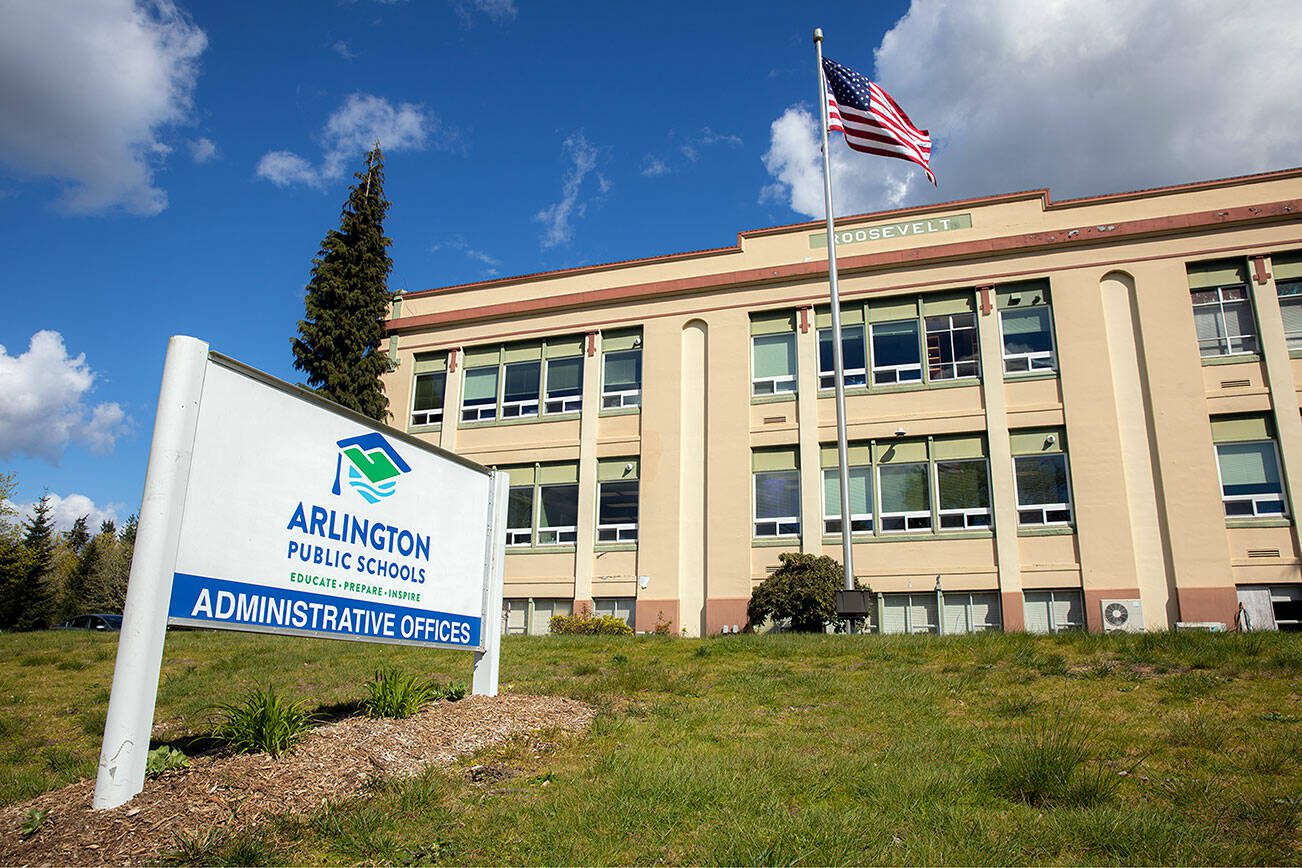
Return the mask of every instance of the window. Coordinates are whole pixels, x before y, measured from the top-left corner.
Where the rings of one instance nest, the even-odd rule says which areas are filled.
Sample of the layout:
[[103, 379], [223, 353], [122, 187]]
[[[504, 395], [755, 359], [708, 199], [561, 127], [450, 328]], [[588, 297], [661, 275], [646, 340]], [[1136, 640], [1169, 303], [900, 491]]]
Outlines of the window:
[[932, 316], [925, 317], [928, 379], [932, 381], [977, 377], [979, 373], [979, 355], [975, 313], [963, 313], [954, 315]]
[[414, 376], [412, 406], [409, 424], [414, 427], [441, 423], [446, 389], [446, 356], [443, 352], [435, 354], [417, 354], [414, 360]]
[[1074, 589], [1055, 589], [1053, 590], [1024, 591], [1024, 627], [1027, 633], [1055, 633], [1070, 630], [1081, 630], [1085, 628], [1084, 611], [1081, 591]]
[[751, 319], [752, 347], [752, 394], [756, 396], [777, 395], [795, 393], [797, 389], [797, 377], [795, 315], [790, 310], [752, 314]]
[[607, 409], [634, 408], [640, 406], [642, 375], [642, 336], [640, 330], [602, 333], [603, 364], [602, 408]]
[[1215, 262], [1198, 263], [1187, 266], [1196, 333], [1200, 356], [1211, 357], [1258, 352], [1256, 325], [1249, 295], [1246, 262], [1239, 260], [1224, 260]]
[[881, 632], [888, 634], [913, 633], [934, 633], [938, 631], [937, 624], [938, 602], [936, 593], [934, 591], [909, 594], [882, 594], [882, 617]]
[[998, 592], [947, 592], [942, 593], [943, 609], [943, 623], [942, 630], [945, 635], [952, 635], [997, 630], [1001, 628], [1001, 612]]
[[999, 313], [1005, 374], [1011, 374], [1056, 370], [1056, 358], [1052, 333], [1052, 322], [1047, 281], [1034, 281], [997, 288], [996, 296]]
[[1276, 285], [1284, 332], [1289, 351], [1302, 350], [1302, 279], [1285, 282], [1278, 282]]
[[[866, 370], [866, 353], [863, 304], [841, 307], [841, 325], [844, 383], [846, 387], [863, 386], [867, 385]], [[833, 333], [830, 307], [816, 309], [815, 317], [817, 329], [819, 368], [819, 389], [835, 389], [835, 375]]]
[[916, 319], [871, 323], [872, 347], [872, 382], [877, 385], [922, 381], [922, 370], [919, 340], [919, 325]]
[[583, 358], [580, 354], [572, 357], [548, 359], [546, 365], [546, 377], [545, 412], [549, 414], [578, 412], [581, 408]]
[[573, 545], [577, 538], [578, 487], [577, 482], [577, 464], [547, 464], [511, 468], [507, 469], [510, 479], [507, 528], [507, 546], [515, 548]]
[[497, 410], [497, 396], [498, 366], [489, 367], [467, 368], [465, 372], [462, 406], [462, 420], [472, 422], [496, 419]]
[[880, 510], [882, 532], [928, 530], [932, 528], [932, 521], [928, 479], [928, 463], [919, 462], [885, 464], [878, 468], [878, 485], [881, 499]]
[[597, 598], [593, 599], [594, 614], [599, 617], [606, 616], [618, 618], [628, 624], [630, 628], [635, 628], [635, 598], [627, 597], [617, 598]]
[[1072, 512], [1068, 471], [1062, 433], [1057, 431], [1014, 432], [1012, 439], [1019, 526], [1040, 526], [1069, 525], [1072, 520]]
[[939, 522], [942, 529], [958, 530], [989, 527], [991, 523], [987, 462], [983, 459], [974, 460], [940, 461], [935, 462]]
[[534, 486], [530, 484], [522, 486], [511, 486], [509, 490], [506, 546], [532, 546], [533, 537]]
[[1302, 587], [1295, 585], [1278, 585], [1274, 586], [1238, 586], [1237, 591], [1238, 602], [1244, 607], [1236, 617], [1236, 628], [1242, 631], [1263, 631], [1276, 630], [1290, 632], [1302, 631]]
[[[851, 518], [850, 533], [869, 533], [873, 530], [872, 481], [871, 467], [867, 465], [867, 450], [863, 449], [863, 466], [848, 466]], [[824, 498], [824, 534], [840, 534], [842, 530], [839, 467], [833, 466], [823, 468]], [[833, 447], [831, 457], [834, 464], [838, 461]], [[852, 454], [851, 461], [856, 460]]]
[[567, 616], [571, 614], [573, 605], [572, 600], [562, 599], [508, 599], [503, 601], [507, 635], [548, 635], [551, 631], [551, 619], [556, 616]]
[[1211, 425], [1217, 456], [1219, 475], [1225, 512], [1228, 518], [1282, 517], [1288, 514], [1280, 472], [1279, 460], [1270, 419], [1260, 416], [1236, 416], [1213, 419]]
[[501, 408], [503, 419], [530, 417], [538, 415], [539, 405], [540, 361], [529, 361], [504, 365], [504, 383]]
[[604, 459], [598, 462], [598, 498], [597, 543], [621, 543], [636, 542], [638, 537], [639, 502], [638, 459]]
[[754, 536], [758, 538], [799, 536], [800, 532], [800, 482], [795, 447], [777, 449], [757, 450], [753, 452], [753, 500]]

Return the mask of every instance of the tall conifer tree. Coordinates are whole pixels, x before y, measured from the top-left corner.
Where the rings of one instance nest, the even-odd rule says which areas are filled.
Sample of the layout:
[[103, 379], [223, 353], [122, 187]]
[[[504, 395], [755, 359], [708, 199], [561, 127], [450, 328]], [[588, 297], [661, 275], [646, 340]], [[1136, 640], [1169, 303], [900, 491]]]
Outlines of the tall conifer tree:
[[366, 170], [358, 173], [340, 217], [340, 228], [328, 231], [313, 262], [312, 276], [305, 297], [305, 318], [298, 323], [299, 336], [293, 340], [294, 367], [306, 374], [307, 384], [323, 396], [382, 422], [388, 415], [388, 402], [378, 378], [389, 368], [389, 361], [379, 348], [384, 335], [382, 324], [390, 309], [391, 295], [386, 284], [393, 265], [387, 249], [393, 241], [384, 234], [383, 225], [390, 203], [383, 195], [383, 157], [378, 140], [366, 159]]
[[17, 593], [14, 628], [20, 630], [30, 630], [48, 627], [53, 615], [53, 600], [49, 582], [54, 562], [55, 542], [49, 495], [47, 491], [33, 508], [31, 517], [26, 520], [23, 527], [24, 535], [23, 544], [29, 554], [30, 562], [28, 572]]

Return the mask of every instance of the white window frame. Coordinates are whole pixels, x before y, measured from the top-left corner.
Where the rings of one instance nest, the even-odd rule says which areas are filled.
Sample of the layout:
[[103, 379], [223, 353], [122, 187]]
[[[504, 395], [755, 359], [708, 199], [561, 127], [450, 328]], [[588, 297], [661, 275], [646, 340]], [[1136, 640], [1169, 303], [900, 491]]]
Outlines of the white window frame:
[[606, 373], [606, 360], [611, 356], [636, 353], [640, 358], [642, 354], [642, 347], [637, 347], [627, 350], [602, 351], [602, 409], [619, 409], [633, 407], [640, 407], [641, 383], [634, 389], [613, 390], [608, 387], [605, 381]]
[[[987, 482], [987, 493], [990, 494], [990, 471], [988, 458], [938, 459], [933, 458], [929, 462], [932, 466], [933, 496], [937, 514], [937, 524], [936, 531], [940, 533], [968, 530], [989, 530], [992, 526], [992, 515], [990, 506], [982, 508], [942, 509], [940, 493], [940, 475], [935, 466], [941, 463], [980, 463], [985, 467]], [[944, 527], [945, 516], [962, 516], [964, 520], [963, 528]], [[986, 518], [984, 523], [973, 523], [973, 518]]]
[[468, 399], [465, 394], [465, 384], [471, 371], [486, 370], [493, 366], [486, 365], [462, 369], [462, 399], [461, 422], [475, 422], [496, 420], [503, 382], [501, 364], [494, 367], [496, 371], [495, 394], [491, 399]]
[[[1014, 466], [1014, 485], [1016, 493], [1018, 518], [1018, 527], [1064, 527], [1072, 525], [1074, 518], [1072, 485], [1068, 455], [1064, 452], [1022, 454], [1013, 456]], [[1043, 458], [1045, 454], [1061, 456], [1064, 463], [1064, 469], [1067, 487], [1067, 501], [1063, 503], [1023, 505], [1019, 486], [1017, 484], [1017, 461], [1022, 458]], [[1066, 511], [1069, 516], [1064, 520], [1049, 520], [1048, 513]], [[1039, 521], [1028, 521], [1024, 519], [1023, 512], [1039, 512]]]
[[[939, 606], [940, 610], [941, 632], [948, 633], [944, 628], [944, 607], [954, 599], [961, 599], [964, 611], [965, 627], [964, 635], [971, 635], [976, 633], [997, 630], [1002, 630], [1002, 598], [998, 591], [942, 591]], [[975, 622], [973, 598], [978, 594], [985, 595], [993, 595], [995, 602], [995, 611], [1000, 618], [997, 622], [986, 621], [979, 625]]]
[[[639, 479], [612, 479], [598, 482], [597, 491], [597, 543], [611, 544], [637, 542], [639, 523], [600, 523], [601, 499], [601, 487], [609, 483], [632, 482], [638, 482], [638, 502], [640, 518], [640, 506], [641, 488]], [[608, 533], [608, 538], [603, 539], [603, 532]]]
[[[924, 350], [921, 337], [924, 327], [917, 316], [909, 318], [870, 323], [867, 336], [868, 342], [865, 347], [866, 359], [871, 369], [871, 386], [885, 386], [918, 383], [924, 382], [923, 367]], [[919, 362], [915, 363], [878, 366], [875, 361], [876, 353], [872, 342], [877, 326], [910, 321], [914, 323]], [[880, 372], [889, 372], [895, 379], [879, 381], [878, 376]], [[900, 378], [903, 373], [916, 371], [917, 377]]]
[[[1039, 373], [1057, 370], [1055, 322], [1052, 304], [1036, 304], [1024, 306], [1018, 306], [998, 309], [1000, 350], [1003, 361], [1003, 372], [1005, 376], [1014, 376]], [[1031, 310], [1043, 306], [1048, 312], [1048, 327], [1050, 342], [1050, 350], [1024, 353], [1007, 353], [1004, 338], [1004, 314], [1006, 310], [1020, 311]], [[1027, 367], [1023, 369], [1010, 370], [1009, 361], [1025, 361]]]
[[[752, 335], [750, 343], [751, 383], [753, 397], [766, 397], [776, 395], [796, 394], [797, 389], [798, 365], [799, 367], [797, 342], [794, 332], [778, 332], [761, 335]], [[754, 351], [756, 343], [756, 339], [773, 337], [776, 335], [790, 338], [796, 358], [797, 370], [788, 375], [760, 378], [754, 376], [755, 364]], [[756, 388], [762, 384], [769, 385], [769, 391], [760, 391]]]
[[[1218, 327], [1218, 331], [1222, 336], [1216, 339], [1216, 353], [1203, 353], [1205, 340], [1201, 339], [1197, 340], [1200, 357], [1205, 358], [1240, 355], [1254, 355], [1260, 353], [1260, 326], [1257, 317], [1251, 291], [1247, 284], [1235, 283], [1222, 286], [1206, 287], [1190, 290], [1191, 306], [1196, 313], [1199, 308], [1215, 309]], [[1244, 291], [1244, 299], [1230, 299], [1231, 304], [1246, 304], [1255, 331], [1248, 335], [1229, 336], [1225, 327], [1225, 304], [1224, 291], [1228, 289]], [[1216, 292], [1216, 302], [1193, 302], [1193, 293]], [[1244, 341], [1251, 341], [1254, 346], [1250, 349], [1242, 348]], [[1240, 343], [1240, 349], [1233, 348], [1236, 341]]]
[[[887, 512], [882, 508], [881, 494], [883, 490], [880, 478], [881, 470], [886, 467], [896, 467], [914, 465], [920, 465], [924, 467], [928, 476], [928, 491], [932, 485], [932, 479], [935, 475], [932, 468], [934, 462], [929, 459], [922, 461], [903, 461], [876, 465], [874, 481], [874, 500], [877, 515], [881, 520], [878, 532], [882, 534], [896, 534], [925, 532], [932, 534], [935, 530], [932, 520], [932, 502], [926, 511], [905, 511]], [[904, 518], [904, 528], [886, 528], [887, 519]], [[925, 525], [912, 526], [913, 522], [926, 520]]]
[[[1233, 515], [1226, 512], [1226, 519], [1273, 518], [1289, 518], [1289, 506], [1284, 490], [1283, 467], [1277, 441], [1271, 438], [1263, 440], [1242, 440], [1226, 441], [1214, 444], [1214, 454], [1218, 475], [1218, 485], [1222, 493], [1221, 497], [1223, 505], [1227, 506], [1231, 503], [1248, 502], [1252, 504], [1252, 515], [1239, 514]], [[1276, 473], [1280, 478], [1280, 490], [1279, 494], [1226, 495], [1220, 464], [1219, 447], [1224, 446], [1242, 444], [1258, 444], [1270, 442], [1276, 463]], [[1261, 512], [1260, 506], [1267, 503], [1278, 503], [1281, 508], [1279, 512]]]
[[[1277, 299], [1282, 311], [1285, 305], [1302, 307], [1302, 279], [1291, 279], [1277, 282], [1276, 287]], [[1302, 330], [1290, 331], [1286, 329], [1284, 333], [1287, 347], [1290, 351], [1297, 350], [1302, 350]]]
[[1048, 594], [1048, 609], [1049, 635], [1072, 630], [1083, 631], [1088, 627], [1085, 620], [1079, 623], [1068, 622], [1065, 626], [1057, 624], [1054, 604], [1056, 594], [1070, 594], [1077, 600], [1081, 602], [1081, 611], [1082, 619], [1086, 618], [1083, 590], [1071, 588], [1034, 588], [1023, 590], [1023, 605], [1025, 601], [1026, 592], [1041, 594]]
[[[545, 359], [540, 372], [540, 390], [543, 395], [543, 411], [545, 415], [551, 415], [580, 412], [582, 407], [583, 375], [584, 355]], [[547, 385], [550, 367], [553, 362], [570, 360], [576, 358], [580, 360], [580, 369], [579, 394], [571, 396], [553, 397], [550, 393]]]
[[533, 543], [533, 535], [536, 516], [537, 484], [527, 486], [508, 486], [508, 517], [509, 513], [510, 488], [529, 488], [531, 492], [530, 526], [526, 528], [507, 528], [506, 546], [510, 548], [517, 547], [531, 547]]
[[[499, 376], [499, 404], [501, 408], [501, 416], [502, 420], [530, 418], [539, 415], [540, 405], [540, 396], [543, 389], [543, 366], [540, 359], [501, 364]], [[508, 402], [505, 398], [505, 389], [507, 377], [507, 369], [512, 367], [533, 364], [538, 365], [539, 379], [539, 394], [532, 398], [517, 399]]]
[[[874, 517], [871, 511], [867, 514], [851, 513], [851, 535], [872, 535], [874, 528]], [[825, 493], [823, 499], [823, 507], [824, 535], [838, 535], [842, 533], [841, 529], [832, 529], [831, 522], [841, 523], [841, 516], [839, 508], [836, 514], [828, 514]], [[823, 468], [823, 479], [824, 493], [826, 484], [825, 480], [828, 473], [835, 474], [839, 479], [839, 467], [833, 468]], [[867, 465], [851, 465], [847, 469], [852, 470], [856, 467], [869, 469], [870, 484], [874, 482], [872, 464]], [[866, 524], [866, 527], [855, 527], [856, 523]]]
[[[788, 470], [752, 471], [752, 509], [753, 535], [755, 539], [786, 538], [799, 537], [801, 520], [799, 515], [793, 516], [785, 516], [760, 519], [756, 513], [758, 498], [758, 480], [760, 475], [776, 473], [794, 473], [799, 486], [799, 470]], [[794, 525], [794, 530], [782, 531], [784, 525]], [[761, 526], [771, 527], [773, 532], [761, 532]]]
[[[952, 361], [939, 363], [940, 367], [948, 368], [954, 376], [936, 378], [932, 376], [930, 360], [924, 360], [927, 382], [947, 382], [968, 379], [980, 379], [981, 371], [979, 337], [977, 332], [976, 317], [972, 312], [964, 314], [940, 314], [922, 317], [924, 355], [928, 348], [927, 341], [933, 335], [948, 335], [951, 355], [953, 354], [955, 332], [972, 332], [976, 354], [970, 361]], [[928, 320], [944, 319], [948, 322], [944, 329], [932, 331], [928, 324]], [[968, 316], [972, 318], [972, 325], [955, 327], [953, 321], [955, 316]], [[972, 365], [972, 374], [958, 374], [960, 366]]]
[[[850, 326], [842, 325], [842, 336], [844, 341], [846, 328], [863, 328], [863, 335], [865, 367], [861, 368], [843, 368], [843, 380], [846, 388], [859, 388], [868, 386], [867, 367], [867, 361], [869, 357], [867, 328], [862, 324], [856, 323]], [[835, 373], [834, 369], [823, 370], [822, 366], [821, 349], [822, 336], [826, 331], [831, 339], [833, 328], [816, 329], [816, 347], [819, 359], [819, 378], [818, 389], [823, 390], [835, 390]], [[860, 382], [851, 382], [851, 378], [858, 378]]]
[[577, 525], [548, 527], [542, 527], [542, 492], [544, 488], [551, 488], [563, 486], [574, 486], [577, 492], [578, 487], [576, 483], [554, 483], [546, 484], [536, 483], [535, 488], [534, 521], [536, 532], [536, 538], [535, 547], [551, 547], [571, 545], [577, 545]]
[[[444, 407], [440, 406], [429, 410], [419, 411], [413, 410], [410, 415], [410, 427], [438, 424], [442, 423]], [[417, 374], [413, 377], [411, 394], [409, 406], [414, 406], [418, 383], [420, 377], [432, 377], [442, 374], [444, 378], [444, 404], [446, 404], [447, 386], [447, 375], [445, 371], [433, 371]]]

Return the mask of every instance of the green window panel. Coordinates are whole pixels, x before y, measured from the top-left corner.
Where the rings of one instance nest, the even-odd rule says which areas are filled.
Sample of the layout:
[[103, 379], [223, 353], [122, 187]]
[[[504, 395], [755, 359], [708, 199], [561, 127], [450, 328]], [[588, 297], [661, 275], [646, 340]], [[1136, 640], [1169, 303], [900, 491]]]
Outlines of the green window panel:
[[750, 321], [751, 335], [761, 335], [794, 332], [796, 325], [796, 315], [794, 311], [789, 310], [768, 311], [751, 314]]
[[796, 359], [795, 338], [793, 334], [772, 334], [756, 336], [753, 340], [754, 380], [794, 377], [796, 372]]
[[415, 355], [413, 369], [415, 374], [442, 372], [446, 370], [447, 355], [441, 351], [437, 353], [419, 353]]
[[603, 352], [611, 352], [635, 349], [640, 346], [642, 335], [641, 329], [627, 329], [606, 332], [602, 332], [601, 345]]
[[1239, 259], [1231, 259], [1208, 262], [1187, 264], [1189, 288], [1193, 290], [1248, 283], [1248, 272], [1245, 260]]

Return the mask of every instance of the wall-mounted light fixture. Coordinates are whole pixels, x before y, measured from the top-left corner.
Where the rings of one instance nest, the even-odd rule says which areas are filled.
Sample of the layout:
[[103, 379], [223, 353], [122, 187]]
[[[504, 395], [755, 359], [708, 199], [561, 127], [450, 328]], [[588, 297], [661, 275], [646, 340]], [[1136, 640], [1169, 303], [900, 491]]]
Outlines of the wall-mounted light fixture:
[[649, 582], [649, 575], [638, 575], [638, 582], [639, 588], [643, 590], [647, 589]]

